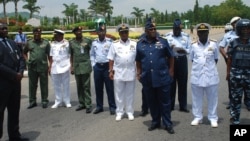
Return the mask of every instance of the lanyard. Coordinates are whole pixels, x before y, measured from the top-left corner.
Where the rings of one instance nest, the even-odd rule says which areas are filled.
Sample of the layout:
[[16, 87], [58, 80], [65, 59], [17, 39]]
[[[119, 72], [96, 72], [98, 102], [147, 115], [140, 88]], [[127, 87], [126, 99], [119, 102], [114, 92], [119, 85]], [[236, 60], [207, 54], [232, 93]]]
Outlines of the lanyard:
[[2, 41], [4, 44], [4, 46], [9, 48], [12, 53], [13, 51], [13, 50], [8, 41], [4, 39]]

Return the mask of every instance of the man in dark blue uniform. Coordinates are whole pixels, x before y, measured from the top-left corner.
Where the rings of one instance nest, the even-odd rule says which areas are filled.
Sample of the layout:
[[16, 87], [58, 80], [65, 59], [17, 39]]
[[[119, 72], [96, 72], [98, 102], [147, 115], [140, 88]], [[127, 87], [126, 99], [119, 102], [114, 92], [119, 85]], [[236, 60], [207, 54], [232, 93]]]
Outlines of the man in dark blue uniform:
[[23, 72], [25, 68], [25, 62], [23, 57], [19, 49], [16, 44], [13, 40], [7, 39], [8, 31], [7, 26], [1, 23], [0, 24], [0, 138], [2, 137], [3, 133], [3, 127], [4, 113], [6, 108], [7, 108], [8, 114], [8, 129], [9, 141], [25, 141], [29, 139], [25, 138], [22, 138], [20, 133], [19, 130], [19, 113], [20, 109], [21, 87], [21, 80], [23, 76]]
[[170, 87], [172, 80], [174, 68], [174, 56], [172, 51], [166, 39], [159, 37], [156, 31], [156, 27], [154, 23], [150, 17], [146, 22], [145, 27], [145, 32], [146, 36], [144, 36], [138, 41], [136, 49], [137, 52], [136, 57], [137, 75], [137, 79], [142, 83], [143, 87], [143, 92], [145, 92], [150, 109], [152, 119], [151, 126], [147, 129], [150, 131], [160, 127], [161, 123], [161, 117], [165, 128], [170, 134], [174, 134], [173, 125], [171, 119], [171, 104], [170, 91]]

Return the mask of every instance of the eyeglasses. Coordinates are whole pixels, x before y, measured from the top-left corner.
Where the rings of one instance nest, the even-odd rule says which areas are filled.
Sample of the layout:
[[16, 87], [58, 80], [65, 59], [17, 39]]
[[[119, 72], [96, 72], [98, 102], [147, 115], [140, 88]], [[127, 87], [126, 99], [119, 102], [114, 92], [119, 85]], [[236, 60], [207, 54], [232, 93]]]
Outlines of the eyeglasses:
[[151, 31], [155, 30], [156, 32], [156, 28], [150, 28], [147, 30]]

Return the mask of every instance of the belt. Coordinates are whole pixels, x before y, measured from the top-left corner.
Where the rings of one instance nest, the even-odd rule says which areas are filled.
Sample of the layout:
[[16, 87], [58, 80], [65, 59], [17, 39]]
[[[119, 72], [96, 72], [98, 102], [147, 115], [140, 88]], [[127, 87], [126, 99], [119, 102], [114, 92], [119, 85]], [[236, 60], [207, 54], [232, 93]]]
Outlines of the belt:
[[100, 66], [104, 66], [109, 65], [109, 62], [106, 62], [102, 63], [95, 63]]
[[181, 55], [183, 56], [176, 56], [174, 57], [178, 59], [179, 58], [183, 58], [187, 56], [185, 55]]

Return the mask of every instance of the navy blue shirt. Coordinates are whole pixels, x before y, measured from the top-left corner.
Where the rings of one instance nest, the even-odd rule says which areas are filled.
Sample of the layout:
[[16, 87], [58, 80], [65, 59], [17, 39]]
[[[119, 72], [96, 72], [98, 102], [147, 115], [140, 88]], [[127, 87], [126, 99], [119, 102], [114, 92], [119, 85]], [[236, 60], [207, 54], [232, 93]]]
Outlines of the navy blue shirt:
[[146, 36], [142, 36], [140, 40], [138, 41], [136, 49], [136, 61], [141, 62], [142, 71], [141, 75], [140, 80], [143, 85], [146, 85], [154, 87], [160, 87], [171, 83], [172, 82], [172, 78], [169, 74], [169, 67], [168, 63], [167, 58], [173, 57], [174, 55], [166, 39], [163, 38], [158, 36], [155, 41], [151, 42], [152, 43], [148, 42]]

